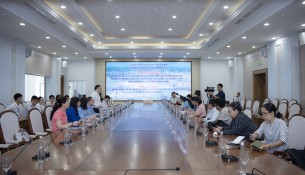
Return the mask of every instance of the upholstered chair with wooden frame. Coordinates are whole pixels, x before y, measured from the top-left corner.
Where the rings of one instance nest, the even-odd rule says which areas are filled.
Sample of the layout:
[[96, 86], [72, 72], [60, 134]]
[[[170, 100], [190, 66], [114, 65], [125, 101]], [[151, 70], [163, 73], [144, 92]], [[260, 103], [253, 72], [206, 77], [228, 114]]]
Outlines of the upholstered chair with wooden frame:
[[251, 119], [252, 117], [252, 113], [251, 109], [246, 109], [242, 112], [245, 114]]
[[275, 106], [277, 109], [279, 105], [279, 100], [277, 99], [273, 99], [272, 102]]
[[259, 111], [260, 105], [260, 103], [257, 99], [255, 102], [254, 100], [252, 107], [252, 111], [253, 115], [257, 116]]
[[245, 109], [252, 109], [252, 100], [250, 99], [248, 100], [247, 100], [246, 104]]
[[288, 112], [288, 103], [283, 102], [279, 104], [278, 109], [277, 111], [281, 113], [282, 115], [282, 119], [286, 121], [287, 122], [288, 122], [287, 118], [288, 120], [287, 110]]
[[242, 110], [245, 109], [246, 98], [242, 98], [240, 102], [240, 104], [242, 108]]
[[33, 134], [35, 134], [37, 136], [43, 136], [48, 135], [48, 132], [45, 132], [43, 125], [42, 116], [41, 112], [37, 109], [32, 109], [29, 111], [28, 120], [30, 129], [30, 133]]
[[1, 112], [5, 111], [5, 107], [1, 102], [0, 104], [0, 112]]
[[286, 103], [288, 106], [288, 100], [286, 99], [282, 99], [281, 98], [280, 103]]
[[302, 111], [301, 105], [296, 103], [295, 103], [291, 105], [289, 109], [288, 118], [288, 122], [292, 117], [293, 116], [297, 114], [300, 114]]
[[51, 130], [52, 124], [50, 119], [51, 113], [53, 109], [53, 107], [51, 106], [46, 106], [45, 109], [43, 116], [47, 122], [47, 129], [45, 126], [45, 130], [50, 132]]

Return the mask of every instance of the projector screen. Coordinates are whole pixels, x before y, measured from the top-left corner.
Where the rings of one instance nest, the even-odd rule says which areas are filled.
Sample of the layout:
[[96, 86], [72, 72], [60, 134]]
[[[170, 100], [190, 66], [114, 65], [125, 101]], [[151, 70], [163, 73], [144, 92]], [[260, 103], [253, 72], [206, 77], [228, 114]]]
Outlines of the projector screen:
[[171, 96], [171, 92], [175, 92], [181, 95], [185, 96], [191, 93], [191, 73], [192, 67], [191, 62], [106, 62], [106, 95], [108, 95], [114, 100], [168, 100]]

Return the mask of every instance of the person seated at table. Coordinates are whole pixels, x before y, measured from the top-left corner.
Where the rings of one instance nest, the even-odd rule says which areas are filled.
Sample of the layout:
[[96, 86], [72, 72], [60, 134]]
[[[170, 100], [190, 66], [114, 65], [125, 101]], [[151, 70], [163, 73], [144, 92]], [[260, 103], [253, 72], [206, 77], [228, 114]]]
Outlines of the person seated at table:
[[233, 135], [240, 136], [245, 136], [245, 138], [249, 139], [251, 134], [258, 129], [255, 123], [246, 115], [241, 111], [241, 106], [239, 102], [232, 102], [229, 106], [229, 113], [232, 119], [232, 120], [229, 126], [223, 126], [225, 127], [218, 126], [217, 128], [215, 127], [213, 128], [214, 132], [219, 132], [217, 133], [223, 132], [223, 134]]
[[110, 110], [110, 103], [109, 105], [110, 100], [110, 96], [106, 95], [103, 100], [102, 102], [102, 106], [101, 107], [102, 111], [106, 111]]
[[188, 110], [188, 109], [192, 110], [192, 109], [187, 98], [183, 96], [180, 96], [181, 106], [179, 106], [183, 109], [181, 110]]
[[37, 107], [41, 112], [44, 111], [45, 103], [43, 97], [39, 96], [41, 97], [38, 97], [38, 104], [36, 105]]
[[188, 117], [190, 121], [194, 122], [196, 121], [199, 125], [202, 121], [203, 123], [203, 119], [206, 115], [206, 111], [205, 106], [202, 101], [199, 97], [192, 97], [192, 99], [191, 99], [194, 106], [196, 106], [196, 111], [188, 111], [187, 113], [187, 117]]
[[50, 119], [52, 122], [52, 132], [56, 132], [61, 129], [65, 129], [65, 128], [73, 126], [76, 126], [80, 123], [77, 121], [68, 123], [66, 112], [66, 109], [69, 108], [69, 101], [68, 99], [64, 97], [60, 97], [56, 102], [51, 113]]
[[271, 103], [265, 103], [261, 109], [261, 113], [263, 117], [264, 121], [260, 126], [251, 136], [251, 140], [253, 141], [260, 138], [264, 135], [264, 141], [266, 141], [266, 144], [265, 144], [260, 148], [266, 150], [271, 153], [275, 151], [284, 151], [287, 147], [288, 129], [286, 124], [284, 120], [281, 119], [281, 115], [276, 109], [275, 105]]
[[179, 97], [178, 97], [176, 92], [172, 92], [171, 95], [171, 103], [175, 105], [181, 105], [179, 102]]
[[209, 110], [205, 119], [204, 120], [204, 121], [207, 125], [209, 122], [213, 122], [217, 119], [219, 115], [219, 111], [216, 108], [216, 103], [215, 101], [217, 100], [213, 99], [210, 99], [208, 104], [208, 108]]
[[228, 107], [224, 106], [226, 105], [226, 101], [222, 98], [217, 98], [219, 99], [213, 99], [215, 100], [216, 108], [219, 112], [219, 114], [218, 118], [214, 121], [209, 123], [209, 125], [214, 126], [225, 126], [230, 125], [231, 121], [232, 120], [228, 111]]
[[[95, 118], [98, 114], [93, 111], [93, 105], [94, 103], [92, 98], [90, 96], [87, 100], [87, 98], [81, 98], [80, 101], [80, 106], [78, 108], [78, 112], [81, 119], [89, 120], [90, 121]], [[88, 104], [88, 100], [89, 98], [92, 102], [91, 105]]]
[[55, 98], [54, 95], [50, 95], [49, 98], [48, 102], [47, 100], [46, 102], [46, 106], [50, 106], [54, 107], [56, 100], [55, 102]]
[[[68, 109], [67, 107], [66, 113], [68, 122], [80, 121], [81, 118], [80, 117], [78, 112], [78, 108], [80, 105], [80, 101], [78, 97], [72, 97], [70, 101], [70, 105]], [[65, 98], [69, 99], [66, 97], [65, 97]]]
[[39, 110], [39, 108], [37, 106], [37, 105], [39, 101], [38, 102], [38, 97], [34, 95], [34, 96], [31, 97], [31, 101], [26, 103], [24, 106], [25, 109], [27, 114], [29, 114], [29, 111], [32, 109], [38, 109]]
[[28, 116], [26, 116], [24, 111], [23, 111], [24, 109], [22, 105], [23, 98], [22, 94], [18, 93], [15, 93], [13, 97], [15, 102], [10, 105], [5, 109], [7, 110], [11, 110], [15, 112], [19, 118], [19, 119], [21, 118], [25, 118]]

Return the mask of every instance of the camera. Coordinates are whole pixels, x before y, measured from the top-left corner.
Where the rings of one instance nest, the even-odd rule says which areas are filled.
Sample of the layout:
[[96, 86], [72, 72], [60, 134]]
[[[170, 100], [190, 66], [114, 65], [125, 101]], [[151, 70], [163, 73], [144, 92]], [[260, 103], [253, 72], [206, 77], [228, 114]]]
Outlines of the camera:
[[215, 92], [215, 87], [207, 87], [205, 90], [205, 92]]

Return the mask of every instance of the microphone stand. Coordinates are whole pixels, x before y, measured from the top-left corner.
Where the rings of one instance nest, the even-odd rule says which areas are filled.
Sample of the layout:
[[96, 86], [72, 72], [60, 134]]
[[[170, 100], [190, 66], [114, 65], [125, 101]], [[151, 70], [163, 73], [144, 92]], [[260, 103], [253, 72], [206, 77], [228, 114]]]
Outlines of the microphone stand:
[[180, 171], [180, 167], [175, 167], [177, 168], [165, 169], [129, 169], [125, 171], [124, 175], [128, 174], [127, 173], [127, 172], [132, 171]]
[[241, 147], [234, 147], [236, 148], [227, 149], [225, 150], [225, 154], [221, 154], [221, 157], [224, 161], [229, 162], [234, 161], [238, 161], [238, 158], [232, 155], [227, 155], [226, 152], [228, 150], [238, 149]]

